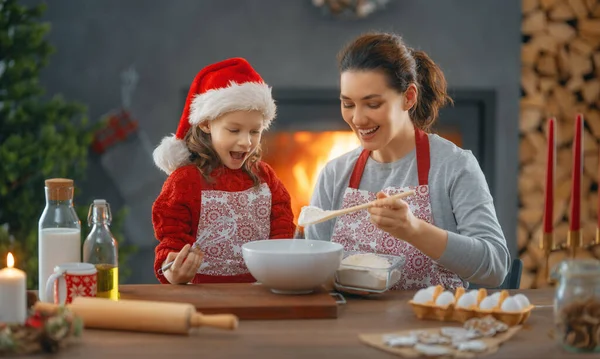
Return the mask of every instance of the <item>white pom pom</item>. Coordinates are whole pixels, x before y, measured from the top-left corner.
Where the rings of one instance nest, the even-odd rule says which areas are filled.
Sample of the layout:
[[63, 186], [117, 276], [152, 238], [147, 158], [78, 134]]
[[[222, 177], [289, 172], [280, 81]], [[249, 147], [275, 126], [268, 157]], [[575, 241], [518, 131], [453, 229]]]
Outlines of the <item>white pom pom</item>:
[[170, 174], [181, 166], [189, 163], [190, 152], [185, 144], [182, 140], [176, 138], [174, 134], [163, 138], [161, 142], [153, 152], [153, 158], [156, 165], [163, 171], [168, 174]]

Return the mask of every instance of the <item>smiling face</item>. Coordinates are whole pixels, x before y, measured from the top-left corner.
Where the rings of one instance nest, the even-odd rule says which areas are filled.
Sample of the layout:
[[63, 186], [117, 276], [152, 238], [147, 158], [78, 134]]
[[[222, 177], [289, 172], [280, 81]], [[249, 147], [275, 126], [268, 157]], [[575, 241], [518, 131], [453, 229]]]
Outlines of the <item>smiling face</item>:
[[401, 158], [405, 146], [400, 143], [412, 133], [412, 124], [409, 117], [408, 110], [413, 106], [416, 99], [416, 87], [412, 84], [405, 93], [401, 93], [388, 86], [385, 75], [379, 71], [346, 71], [341, 74], [341, 92], [340, 96], [342, 116], [359, 138], [364, 149], [372, 151], [375, 158], [382, 162], [388, 162]]
[[210, 134], [213, 147], [219, 156], [223, 164], [230, 169], [239, 169], [257, 148], [260, 143], [261, 137], [263, 130], [263, 117], [261, 112], [257, 111], [233, 111], [225, 114], [214, 120], [204, 122], [199, 125], [202, 131]]

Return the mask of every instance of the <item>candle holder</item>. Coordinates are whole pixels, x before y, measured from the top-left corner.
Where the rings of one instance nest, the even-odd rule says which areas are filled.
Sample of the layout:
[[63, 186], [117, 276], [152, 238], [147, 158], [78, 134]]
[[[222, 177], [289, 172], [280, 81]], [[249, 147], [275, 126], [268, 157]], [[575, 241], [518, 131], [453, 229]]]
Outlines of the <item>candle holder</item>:
[[544, 233], [540, 245], [540, 249], [544, 252], [545, 262], [545, 267], [544, 274], [548, 284], [553, 285], [556, 281], [550, 277], [549, 268], [549, 258], [552, 253], [562, 251], [567, 251], [570, 258], [575, 259], [579, 251], [584, 250], [589, 250], [594, 248], [600, 246], [600, 228], [597, 228], [594, 240], [590, 243], [584, 245], [582, 232], [579, 230], [574, 231], [570, 230], [567, 237], [567, 241], [559, 245], [555, 245], [554, 242], [553, 233]]

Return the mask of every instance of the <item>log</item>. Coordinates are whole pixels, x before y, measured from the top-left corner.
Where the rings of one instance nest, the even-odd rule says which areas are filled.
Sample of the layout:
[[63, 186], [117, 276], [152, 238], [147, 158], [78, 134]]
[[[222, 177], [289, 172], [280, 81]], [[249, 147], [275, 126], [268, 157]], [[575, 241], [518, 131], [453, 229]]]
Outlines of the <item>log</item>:
[[[544, 188], [540, 185], [532, 185], [526, 184], [525, 187], [533, 187], [529, 192], [520, 192], [521, 203], [523, 204], [523, 209], [538, 209], [543, 210], [544, 206]], [[532, 179], [533, 182], [536, 182], [536, 179]], [[537, 181], [539, 182], [539, 178]]]
[[[557, 102], [561, 112], [561, 117], [566, 118], [573, 118], [573, 108], [576, 101], [576, 98], [574, 94], [561, 87], [556, 87], [553, 92], [553, 100]], [[571, 134], [566, 138], [572, 138], [572, 134], [573, 130], [572, 126], [566, 126], [562, 125], [560, 129], [561, 133], [566, 134]], [[562, 141], [557, 143], [563, 143]]]
[[525, 251], [519, 257], [521, 260], [523, 264], [523, 270], [528, 272], [530, 271], [534, 271], [538, 268], [538, 264], [529, 254], [529, 252]]
[[593, 54], [593, 60], [596, 71], [596, 75], [599, 76], [600, 76], [600, 52], [597, 52]]
[[590, 109], [584, 113], [584, 119], [586, 124], [590, 129], [595, 138], [600, 138], [600, 112], [594, 109]]
[[580, 32], [579, 37], [586, 42], [595, 49], [598, 49], [600, 46], [600, 36], [590, 35], [586, 33], [581, 33]]
[[544, 114], [546, 118], [553, 117], [559, 118], [561, 114], [560, 108], [557, 102], [553, 101], [548, 101], [548, 102], [545, 108], [545, 112]]
[[586, 82], [583, 86], [582, 95], [586, 103], [590, 105], [594, 104], [599, 99], [600, 95], [600, 81], [597, 79], [593, 79]]
[[[557, 185], [563, 181], [570, 180], [571, 173], [572, 159], [572, 150], [570, 146], [564, 146], [557, 150], [557, 158], [556, 173], [555, 180]], [[566, 142], [572, 143], [572, 135], [573, 129], [571, 132], [571, 136]], [[558, 187], [556, 190], [558, 191]]]
[[518, 216], [520, 221], [524, 224], [526, 228], [530, 231], [537, 226], [542, 222], [543, 208], [529, 208], [525, 209], [521, 209]]
[[543, 76], [539, 78], [539, 88], [541, 93], [545, 95], [546, 95], [556, 87], [558, 83], [556, 77], [551, 77]]
[[598, 5], [598, 0], [587, 0], [585, 1], [588, 11], [591, 13]]
[[520, 115], [519, 127], [522, 132], [529, 132], [534, 129], [538, 127], [541, 121], [542, 115], [542, 110], [537, 107], [526, 106], [521, 108]]
[[576, 15], [578, 19], [583, 19], [587, 18], [588, 14], [588, 9], [586, 5], [583, 0], [568, 0], [568, 2], [571, 7]]
[[557, 63], [555, 57], [550, 55], [542, 54], [538, 59], [537, 65], [537, 69], [541, 75], [549, 75], [551, 76], [559, 74], [558, 73]]
[[558, 45], [557, 41], [553, 37], [548, 34], [544, 33], [536, 34], [531, 39], [529, 43], [541, 50], [546, 52], [549, 54], [555, 54], [558, 50]]
[[561, 48], [558, 52], [558, 54], [557, 58], [556, 58], [560, 76], [561, 79], [565, 79], [569, 78], [571, 71], [570, 62], [570, 58], [569, 54], [566, 50], [565, 48]]
[[[584, 161], [584, 174], [593, 180], [597, 181], [598, 173], [598, 164], [599, 166], [598, 158], [597, 145], [595, 151], [585, 154]], [[598, 141], [594, 137], [594, 142]]]
[[600, 5], [596, 5], [596, 6], [592, 13], [592, 17], [596, 18], [600, 18]]
[[[520, 162], [521, 166], [525, 165], [530, 162], [532, 162], [535, 158], [537, 154], [537, 153], [532, 143], [526, 139], [522, 139], [520, 142], [519, 147], [519, 154]], [[521, 178], [518, 179], [521, 180]]]
[[546, 106], [546, 100], [544, 96], [542, 94], [538, 93], [538, 94], [522, 97], [520, 101], [521, 108], [526, 107], [536, 107], [542, 109]]
[[539, 80], [534, 70], [530, 67], [522, 66], [521, 71], [521, 85], [524, 91], [528, 95], [534, 95], [538, 93]]
[[550, 12], [549, 14], [549, 18], [556, 21], [564, 21], [571, 20], [575, 19], [575, 14], [571, 7], [566, 3], [562, 2], [561, 2], [555, 6]]
[[539, 1], [537, 0], [522, 0], [522, 4], [521, 2], [522, 8], [522, 12], [523, 14], [527, 14], [538, 8], [539, 4]]
[[543, 10], [549, 10], [551, 9], [557, 4], [558, 0], [540, 0], [540, 4]]
[[584, 56], [579, 54], [573, 51], [570, 55], [570, 69], [571, 75], [586, 75], [592, 71], [592, 62], [589, 56]]
[[[596, 37], [600, 36], [600, 19], [580, 19], [578, 22], [578, 30], [582, 33], [586, 34], [590, 36], [594, 36]], [[544, 23], [545, 21], [545, 16], [544, 18]]]
[[530, 43], [523, 44], [521, 48], [521, 61], [522, 65], [527, 66], [533, 66], [536, 64], [539, 53], [539, 46], [535, 45], [535, 44], [530, 42]]
[[578, 37], [576, 37], [570, 42], [569, 46], [570, 50], [571, 50], [580, 54], [584, 56], [589, 56], [593, 51], [593, 47], [589, 43]]
[[557, 200], [555, 199], [554, 213], [553, 218], [553, 223], [555, 227], [559, 225], [560, 225], [568, 210], [569, 206], [569, 201], [566, 199], [559, 199]]
[[523, 271], [521, 275], [520, 285], [520, 289], [532, 289], [535, 282], [535, 274], [527, 271]]
[[568, 91], [572, 92], [576, 92], [580, 90], [583, 86], [584, 85], [584, 81], [583, 76], [579, 74], [574, 74], [576, 75], [572, 76], [565, 86]]
[[525, 226], [520, 223], [519, 224], [517, 228], [517, 240], [518, 250], [520, 251], [524, 249], [527, 245], [529, 241], [529, 233]]
[[545, 12], [541, 10], [537, 10], [527, 14], [524, 18], [522, 25], [521, 32], [527, 35], [531, 35], [535, 33], [545, 31], [547, 26], [547, 21]]
[[[584, 154], [585, 158], [592, 157], [596, 156], [598, 152], [598, 145], [597, 140], [590, 132], [590, 131], [585, 128], [583, 130], [583, 146]], [[597, 178], [598, 169], [597, 167], [595, 172], [590, 172], [590, 178]], [[585, 113], [584, 115], [584, 122], [585, 120]]]
[[576, 36], [576, 30], [568, 24], [563, 22], [550, 22], [547, 26], [548, 33], [557, 40], [559, 44], [563, 44], [568, 42]]

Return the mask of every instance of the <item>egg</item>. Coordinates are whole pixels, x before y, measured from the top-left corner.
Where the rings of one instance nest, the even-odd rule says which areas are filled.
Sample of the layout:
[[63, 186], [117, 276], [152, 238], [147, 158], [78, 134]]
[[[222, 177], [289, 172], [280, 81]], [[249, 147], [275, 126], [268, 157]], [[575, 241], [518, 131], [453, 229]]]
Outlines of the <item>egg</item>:
[[522, 294], [516, 294], [513, 298], [516, 300], [522, 309], [527, 307], [531, 305], [530, 302], [526, 296]]
[[494, 298], [496, 299], [496, 303], [497, 303], [500, 297], [501, 293], [502, 292], [497, 292], [493, 293], [490, 297]]
[[501, 306], [501, 310], [505, 312], [517, 312], [521, 310], [522, 309], [518, 301], [513, 297], [507, 297], [503, 302]]
[[448, 291], [444, 291], [437, 297], [436, 302], [435, 302], [437, 306], [446, 306], [454, 302], [454, 296], [452, 292]]
[[434, 294], [437, 287], [438, 286], [430, 286], [424, 290], [429, 293], [433, 296], [433, 294]]
[[457, 307], [467, 308], [478, 305], [477, 304], [477, 298], [476, 293], [471, 292], [464, 294], [459, 298], [457, 303]]
[[429, 302], [433, 300], [433, 292], [428, 291], [428, 289], [419, 289], [421, 290], [417, 291], [413, 298], [414, 303], [419, 303], [423, 304]]
[[481, 302], [479, 306], [480, 309], [485, 310], [491, 310], [498, 305], [498, 298], [490, 296], [486, 296]]

